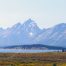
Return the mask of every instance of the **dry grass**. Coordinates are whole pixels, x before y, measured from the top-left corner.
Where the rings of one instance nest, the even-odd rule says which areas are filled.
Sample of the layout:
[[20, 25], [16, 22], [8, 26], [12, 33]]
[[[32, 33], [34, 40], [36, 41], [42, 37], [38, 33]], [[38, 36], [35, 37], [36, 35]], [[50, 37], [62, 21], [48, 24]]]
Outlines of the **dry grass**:
[[[52, 52], [50, 53], [0, 53], [0, 66], [62, 66], [66, 66], [66, 52], [58, 52], [60, 53], [56, 52]], [[54, 64], [55, 64], [56, 65], [54, 65]]]

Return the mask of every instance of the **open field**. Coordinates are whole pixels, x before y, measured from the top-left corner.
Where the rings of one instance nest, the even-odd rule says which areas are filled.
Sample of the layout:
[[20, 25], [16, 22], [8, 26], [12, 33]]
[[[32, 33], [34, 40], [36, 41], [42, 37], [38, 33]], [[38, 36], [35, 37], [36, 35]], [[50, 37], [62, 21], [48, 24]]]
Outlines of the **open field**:
[[0, 53], [0, 66], [66, 66], [66, 52], [50, 52], [48, 53]]

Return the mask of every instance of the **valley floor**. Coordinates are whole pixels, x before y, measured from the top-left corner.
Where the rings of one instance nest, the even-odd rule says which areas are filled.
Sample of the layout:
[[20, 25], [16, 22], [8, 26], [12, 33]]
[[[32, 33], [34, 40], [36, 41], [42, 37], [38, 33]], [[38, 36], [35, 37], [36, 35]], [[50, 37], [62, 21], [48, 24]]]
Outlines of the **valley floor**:
[[0, 53], [0, 66], [66, 66], [66, 52], [49, 52], [47, 53]]

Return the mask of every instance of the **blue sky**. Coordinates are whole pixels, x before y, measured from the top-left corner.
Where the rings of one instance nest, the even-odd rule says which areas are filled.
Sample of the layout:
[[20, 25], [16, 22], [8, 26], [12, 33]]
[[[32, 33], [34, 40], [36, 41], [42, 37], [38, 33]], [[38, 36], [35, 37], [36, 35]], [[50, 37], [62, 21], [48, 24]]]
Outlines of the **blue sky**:
[[66, 0], [0, 0], [0, 27], [7, 28], [5, 27], [10, 27], [15, 24], [19, 22], [23, 23], [25, 21], [30, 18], [32, 18], [35, 22], [36, 20], [36, 22], [40, 28], [46, 28], [51, 27], [57, 24], [62, 23], [66, 23]]

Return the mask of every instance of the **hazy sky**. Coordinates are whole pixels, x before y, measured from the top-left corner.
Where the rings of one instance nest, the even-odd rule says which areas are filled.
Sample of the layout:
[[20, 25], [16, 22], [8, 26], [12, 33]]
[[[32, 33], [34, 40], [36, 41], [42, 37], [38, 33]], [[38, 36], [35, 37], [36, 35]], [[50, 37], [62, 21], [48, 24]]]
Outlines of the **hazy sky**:
[[36, 21], [36, 22], [39, 26], [39, 27], [43, 28], [44, 27], [50, 27], [56, 24], [61, 23], [66, 23], [66, 0], [0, 0], [0, 27], [5, 27], [3, 28], [7, 27], [11, 26], [10, 27], [15, 24], [19, 22], [23, 23], [25, 21], [30, 18], [31, 18]]

